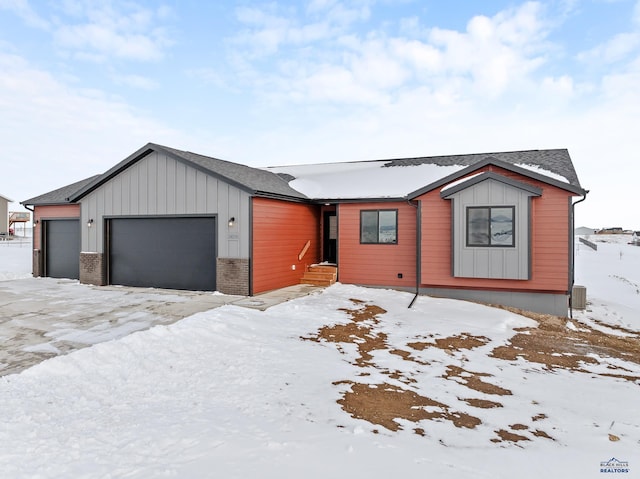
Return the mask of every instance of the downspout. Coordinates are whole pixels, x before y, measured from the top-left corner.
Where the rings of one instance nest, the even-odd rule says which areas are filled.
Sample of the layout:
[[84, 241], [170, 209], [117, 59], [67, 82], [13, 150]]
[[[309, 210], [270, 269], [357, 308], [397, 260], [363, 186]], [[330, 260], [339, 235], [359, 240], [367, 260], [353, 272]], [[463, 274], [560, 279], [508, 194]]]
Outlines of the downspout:
[[421, 205], [420, 201], [416, 202], [415, 204], [409, 200], [406, 200], [408, 204], [416, 209], [416, 266], [415, 270], [416, 280], [416, 288], [415, 295], [407, 308], [411, 308], [417, 299], [419, 295], [419, 290], [421, 271]]
[[570, 318], [573, 319], [573, 288], [575, 281], [575, 213], [575, 206], [579, 203], [585, 201], [589, 190], [584, 190], [583, 198], [572, 204], [571, 211], [571, 242], [571, 269], [570, 274], [569, 297], [569, 304]]

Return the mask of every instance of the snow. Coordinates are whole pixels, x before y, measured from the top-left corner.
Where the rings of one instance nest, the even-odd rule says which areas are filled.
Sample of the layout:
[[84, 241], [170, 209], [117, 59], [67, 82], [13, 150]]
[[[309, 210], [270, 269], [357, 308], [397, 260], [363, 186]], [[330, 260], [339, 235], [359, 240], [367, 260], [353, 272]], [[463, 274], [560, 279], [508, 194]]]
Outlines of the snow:
[[569, 180], [563, 176], [545, 169], [537, 165], [523, 164], [518, 164], [517, 166], [522, 168], [533, 172], [565, 183], [569, 183]]
[[284, 166], [268, 168], [271, 172], [289, 174], [296, 178], [289, 183], [291, 187], [311, 198], [320, 199], [386, 198], [401, 198], [436, 181], [461, 170], [466, 167], [461, 165], [451, 166], [442, 166], [431, 164], [385, 167], [388, 161], [377, 161], [308, 165]]
[[[223, 477], [240, 478], [420, 477], [538, 479], [542, 477], [601, 478], [600, 465], [613, 458], [630, 463], [626, 477], [640, 476], [640, 405], [637, 382], [599, 375], [618, 365], [630, 375], [640, 376], [638, 361], [605, 358], [605, 363], [585, 365], [585, 372], [549, 368], [523, 359], [503, 360], [488, 353], [509, 341], [518, 328], [531, 327], [535, 321], [509, 312], [463, 301], [420, 297], [409, 310], [412, 294], [337, 284], [323, 291], [260, 311], [229, 305], [202, 312], [174, 324], [159, 326], [50, 359], [21, 373], [0, 377], [0, 469], [2, 477], [75, 478]], [[574, 332], [592, 325], [640, 330], [640, 247], [626, 244], [623, 237], [601, 237], [596, 252], [576, 245], [577, 280], [586, 287], [590, 305], [586, 312], [575, 311], [568, 330]], [[396, 421], [403, 428], [396, 431], [351, 416], [337, 403], [355, 382], [368, 385], [371, 390], [403, 388], [447, 405], [452, 412], [472, 415], [482, 422], [475, 428], [458, 428], [449, 420]], [[370, 336], [385, 334], [387, 347], [371, 350], [369, 362], [358, 364], [358, 344], [313, 340], [320, 328], [352, 324], [349, 312], [373, 304], [387, 311], [363, 323], [371, 329]], [[18, 246], [0, 247], [0, 277], [12, 282], [12, 277], [22, 277], [30, 258]], [[409, 348], [411, 341], [430, 342], [460, 334], [487, 338], [486, 344], [471, 349]], [[514, 431], [523, 435], [539, 429], [554, 439], [529, 435], [531, 441], [492, 442], [498, 430], [507, 430], [517, 424], [528, 429]], [[483, 380], [513, 393], [498, 396], [469, 389], [463, 381], [480, 371]], [[499, 402], [503, 406], [485, 409], [469, 406], [465, 397]], [[458, 378], [445, 378], [447, 370], [455, 366], [465, 370]], [[393, 351], [411, 351], [410, 361]]]
[[[388, 167], [389, 160], [370, 161], [270, 167], [266, 169], [278, 174], [287, 174], [296, 178], [289, 182], [290, 186], [310, 198], [317, 199], [393, 198], [400, 198], [464, 169], [464, 165], [443, 166], [425, 163], [417, 165], [397, 166]], [[565, 183], [570, 182], [564, 177], [535, 165], [517, 164], [516, 166]], [[459, 183], [453, 182], [449, 187]], [[470, 177], [460, 181], [467, 181]]]
[[17, 279], [31, 277], [31, 268], [32, 246], [30, 237], [16, 237], [14, 240], [0, 241], [0, 281], [13, 279]]

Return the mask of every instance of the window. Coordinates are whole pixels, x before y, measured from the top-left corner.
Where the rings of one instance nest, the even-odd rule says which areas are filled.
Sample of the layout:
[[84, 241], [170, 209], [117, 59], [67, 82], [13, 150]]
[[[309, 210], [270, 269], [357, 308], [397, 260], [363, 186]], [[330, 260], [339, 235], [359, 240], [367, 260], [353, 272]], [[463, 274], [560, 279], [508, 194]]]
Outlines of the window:
[[397, 244], [397, 210], [362, 210], [360, 217], [360, 242], [364, 244]]
[[515, 206], [501, 206], [499, 207], [467, 207], [466, 215], [467, 235], [467, 246], [494, 247], [514, 247], [514, 226]]

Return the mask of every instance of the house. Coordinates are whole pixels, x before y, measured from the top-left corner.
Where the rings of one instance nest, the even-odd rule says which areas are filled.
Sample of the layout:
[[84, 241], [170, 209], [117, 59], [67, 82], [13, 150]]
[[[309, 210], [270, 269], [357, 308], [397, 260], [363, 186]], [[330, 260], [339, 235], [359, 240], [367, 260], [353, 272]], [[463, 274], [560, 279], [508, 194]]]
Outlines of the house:
[[592, 228], [584, 227], [579, 227], [574, 230], [575, 235], [582, 236], [588, 236], [596, 234], [596, 230]]
[[636, 245], [640, 245], [640, 231], [634, 231], [632, 234], [632, 243]]
[[252, 295], [298, 283], [310, 265], [323, 262], [337, 265], [340, 282], [376, 287], [386, 287], [439, 296], [508, 305], [541, 312], [566, 315], [573, 284], [574, 197], [586, 197], [566, 149], [542, 150], [255, 168], [149, 143], [103, 174], [23, 202], [34, 209], [34, 275], [76, 277], [85, 283], [220, 291], [229, 294]]
[[12, 202], [10, 199], [0, 194], [0, 234], [4, 237], [8, 236], [9, 231], [9, 227], [8, 204]]

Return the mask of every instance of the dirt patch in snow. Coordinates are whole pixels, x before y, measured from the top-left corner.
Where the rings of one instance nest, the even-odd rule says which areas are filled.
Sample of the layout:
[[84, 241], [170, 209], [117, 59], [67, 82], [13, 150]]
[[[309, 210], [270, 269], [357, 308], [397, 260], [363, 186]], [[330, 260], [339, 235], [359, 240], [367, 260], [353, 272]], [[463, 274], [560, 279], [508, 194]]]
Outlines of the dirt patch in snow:
[[[512, 391], [497, 384], [500, 380], [488, 373], [463, 368], [466, 357], [464, 352], [490, 344], [490, 338], [464, 332], [447, 337], [423, 336], [406, 344], [406, 348], [390, 347], [387, 334], [381, 330], [379, 317], [386, 313], [384, 309], [357, 299], [351, 299], [355, 307], [340, 309], [349, 315], [350, 322], [321, 327], [316, 334], [302, 339], [333, 344], [342, 354], [356, 350], [352, 364], [361, 368], [360, 377], [372, 376], [371, 367], [387, 376], [391, 382], [373, 383], [350, 381], [338, 381], [333, 384], [343, 387], [341, 398], [336, 401], [351, 416], [394, 431], [402, 430], [406, 422], [418, 423], [424, 420], [449, 421], [457, 427], [473, 429], [483, 423], [478, 417], [420, 394], [410, 368], [405, 371], [387, 369], [376, 363], [376, 352], [395, 355], [412, 364], [419, 370], [432, 364], [421, 358], [419, 353], [429, 348], [438, 348], [460, 361], [460, 365], [445, 364], [446, 371], [440, 377], [479, 393], [486, 397], [457, 397], [458, 401], [478, 410], [506, 407], [494, 397], [513, 396]], [[578, 322], [554, 316], [531, 313], [511, 308], [502, 308], [533, 319], [537, 326], [515, 329], [516, 333], [507, 343], [487, 352], [490, 357], [511, 361], [520, 359], [540, 364], [550, 369], [559, 368], [640, 382], [640, 378], [619, 364], [606, 364], [606, 357], [640, 363], [640, 343], [635, 332], [625, 331], [629, 336], [609, 335]], [[517, 423], [497, 428], [491, 441], [497, 443], [518, 443], [538, 438], [556, 440], [539, 427], [548, 417], [543, 412], [522, 423]], [[593, 364], [601, 368], [604, 363], [608, 372], [595, 373], [584, 368]], [[425, 427], [413, 428], [416, 434], [426, 436]]]
[[[456, 427], [472, 429], [481, 424], [481, 420], [466, 413], [451, 411], [447, 405], [429, 398], [420, 395], [413, 391], [401, 388], [387, 383], [379, 384], [366, 384], [343, 381], [335, 384], [350, 384], [350, 390], [344, 393], [343, 397], [337, 401], [345, 411], [355, 418], [362, 419], [374, 424], [382, 426], [392, 431], [403, 429], [398, 419], [416, 422], [427, 419], [432, 420], [439, 419], [451, 421]], [[421, 429], [415, 433], [424, 435], [425, 430]]]
[[[518, 333], [505, 345], [496, 348], [489, 354], [493, 357], [508, 360], [524, 359], [530, 362], [541, 364], [550, 369], [560, 368], [570, 370], [597, 374], [584, 368], [588, 365], [600, 365], [606, 357], [640, 364], [640, 343], [636, 337], [626, 337], [607, 334], [582, 323], [577, 326], [568, 319], [549, 315], [531, 313], [511, 308], [504, 308], [535, 320], [538, 327], [524, 328], [517, 328]], [[636, 382], [640, 381], [640, 377], [628, 374], [619, 374], [613, 372], [600, 374]], [[624, 369], [619, 366], [609, 365], [608, 369], [614, 371]]]
[[427, 342], [418, 342], [408, 343], [408, 346], [416, 350], [421, 351], [429, 347], [436, 347], [448, 351], [460, 351], [464, 349], [470, 350], [486, 344], [491, 340], [483, 336], [474, 336], [468, 333], [461, 333], [461, 334], [444, 338], [435, 339], [433, 343]]
[[480, 377], [490, 377], [491, 375], [487, 373], [473, 372], [467, 371], [457, 366], [449, 365], [446, 372], [442, 377], [453, 380], [469, 388], [486, 394], [503, 396], [512, 395], [512, 392], [499, 386], [483, 381]]

